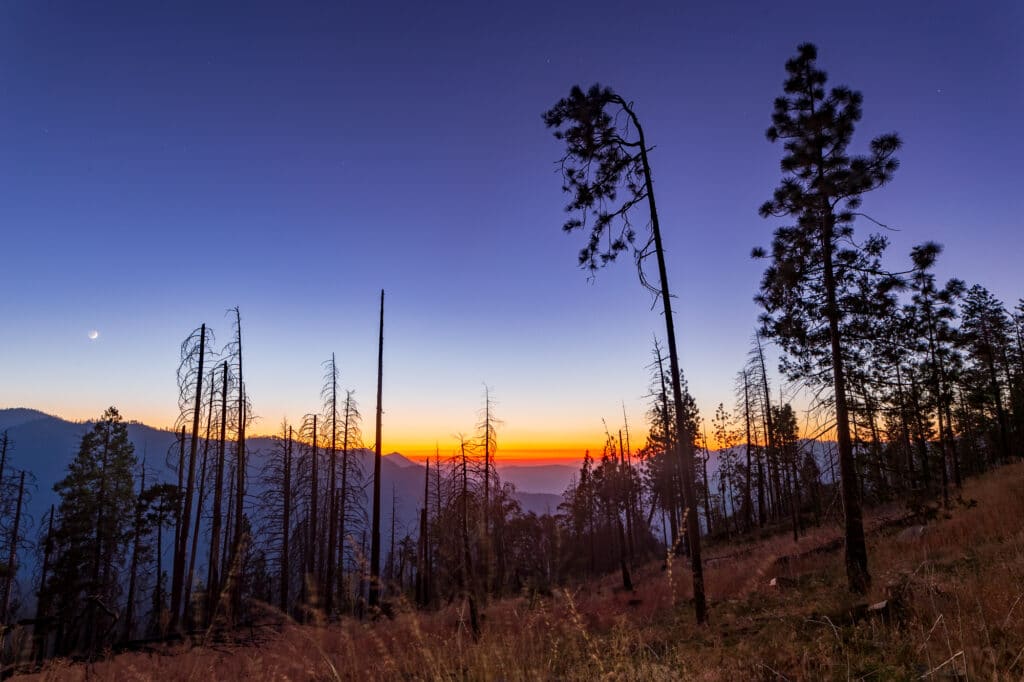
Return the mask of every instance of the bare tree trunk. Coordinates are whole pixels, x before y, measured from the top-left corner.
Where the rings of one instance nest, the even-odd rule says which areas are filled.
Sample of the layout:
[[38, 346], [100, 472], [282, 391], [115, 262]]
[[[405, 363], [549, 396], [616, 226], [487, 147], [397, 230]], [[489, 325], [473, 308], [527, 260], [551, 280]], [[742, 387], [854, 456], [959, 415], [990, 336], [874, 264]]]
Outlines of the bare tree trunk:
[[[202, 513], [206, 498], [206, 482], [208, 478], [208, 461], [214, 402], [212, 395], [209, 404], [200, 469], [199, 486], [194, 527], [192, 535], [191, 548], [188, 566], [187, 576], [184, 587], [183, 607], [186, 615], [193, 623], [198, 622], [192, 603], [192, 591], [194, 584], [195, 570], [201, 525]], [[211, 371], [210, 390], [213, 389], [216, 367]]]
[[962, 481], [958, 449], [952, 429], [952, 416], [949, 401], [947, 401], [944, 407], [946, 415], [946, 419], [947, 439], [951, 447], [952, 462], [954, 478], [954, 483], [958, 490], [962, 487]]
[[623, 409], [625, 436], [625, 449], [627, 469], [627, 504], [628, 513], [632, 518], [630, 536], [630, 545], [631, 559], [635, 562], [635, 554], [636, 547], [640, 542], [640, 531], [639, 527], [644, 517], [642, 498], [638, 495], [636, 482], [638, 479], [632, 463], [630, 436], [624, 402]]
[[329, 615], [333, 614], [334, 602], [334, 580], [337, 546], [336, 542], [337, 532], [337, 484], [336, 480], [337, 458], [337, 379], [334, 354], [332, 352], [331, 365], [331, 425], [328, 489], [330, 493], [329, 516], [329, 523], [327, 543], [326, 574], [322, 591], [324, 595], [325, 612]]
[[9, 444], [8, 431], [4, 430], [2, 434], [0, 434], [0, 505], [3, 501], [3, 487], [2, 482], [5, 469], [6, 459]]
[[233, 573], [232, 608], [232, 617], [238, 619], [241, 614], [243, 574], [244, 570], [243, 554], [245, 541], [244, 510], [246, 461], [246, 432], [247, 411], [243, 370], [243, 353], [240, 311], [236, 306], [236, 331], [238, 362], [238, 433], [236, 473], [237, 479], [235, 501], [235, 527], [232, 569]]
[[790, 499], [794, 542], [799, 542], [799, 532], [800, 528], [799, 515], [800, 499], [798, 473], [796, 461], [798, 455], [795, 451], [791, 453], [791, 462], [790, 460], [792, 485]]
[[[387, 567], [387, 577], [388, 581], [393, 583], [395, 579], [395, 565], [396, 557], [395, 534], [396, 529], [395, 526], [396, 498], [394, 484], [392, 487], [392, 499], [390, 525], [390, 534], [389, 549]], [[393, 584], [389, 589], [393, 589]]]
[[[436, 503], [435, 507], [437, 524], [440, 525], [442, 506], [441, 475], [439, 452], [439, 448], [435, 445], [435, 483]], [[433, 548], [430, 560], [433, 565], [436, 561], [437, 553], [442, 541], [439, 529], [437, 542]]]
[[[705, 514], [707, 525], [707, 531], [709, 536], [713, 535], [712, 516], [712, 506], [710, 496], [710, 482], [707, 469], [707, 464], [710, 454], [707, 445], [706, 427], [703, 437], [703, 445], [704, 455], [701, 461], [704, 485], [705, 499]], [[694, 515], [697, 515], [696, 499], [692, 510]]]
[[348, 592], [344, 588], [346, 566], [345, 562], [346, 550], [346, 516], [348, 512], [348, 477], [349, 455], [349, 441], [352, 400], [351, 391], [346, 396], [344, 422], [344, 430], [342, 448], [342, 461], [341, 484], [338, 503], [339, 511], [337, 544], [339, 551], [338, 567], [339, 607], [342, 612], [346, 611], [348, 607]]
[[903, 390], [903, 383], [899, 361], [897, 359], [895, 366], [898, 408], [901, 428], [901, 437], [906, 456], [907, 480], [908, 487], [913, 487], [916, 481], [916, 476], [913, 457], [913, 449], [910, 436]]
[[922, 416], [923, 411], [919, 399], [920, 393], [915, 375], [912, 371], [909, 378], [910, 382], [910, 398], [912, 414], [914, 421], [916, 446], [922, 462], [922, 477], [924, 490], [930, 492], [932, 488], [930, 457], [925, 436], [925, 426]]
[[145, 489], [145, 461], [143, 461], [139, 493], [136, 500], [136, 507], [134, 517], [134, 527], [132, 547], [132, 555], [129, 574], [129, 583], [125, 611], [123, 638], [126, 641], [130, 640], [134, 623], [134, 617], [136, 594], [137, 573], [143, 521], [143, 509], [142, 500]]
[[469, 605], [471, 630], [474, 638], [479, 638], [480, 632], [479, 617], [477, 607], [475, 584], [469, 538], [468, 505], [468, 477], [467, 460], [464, 440], [460, 443], [461, 451], [462, 481], [460, 519], [462, 547], [463, 553], [463, 585], [464, 593]]
[[8, 614], [10, 607], [11, 592], [17, 561], [17, 550], [19, 543], [19, 537], [23, 498], [24, 493], [25, 471], [21, 471], [19, 489], [11, 538], [4, 592], [2, 616], [4, 625], [8, 625]]
[[[668, 488], [669, 498], [667, 502], [669, 509], [669, 518], [673, 545], [676, 555], [682, 554], [682, 545], [679, 525], [679, 519], [683, 517], [680, 512], [681, 503], [677, 498], [677, 492], [682, 490], [681, 460], [678, 456], [674, 457], [670, 456], [676, 441], [673, 437], [673, 431], [670, 421], [670, 415], [668, 403], [668, 393], [664, 378], [663, 356], [656, 337], [654, 344], [656, 361], [659, 373], [662, 426], [665, 437], [665, 457], [669, 464], [670, 482]], [[677, 489], [677, 480], [679, 484]]]
[[289, 614], [289, 545], [291, 521], [291, 481], [293, 432], [290, 426], [285, 449], [283, 487], [283, 498], [282, 540], [280, 563], [280, 609], [284, 614]]
[[357, 601], [357, 614], [360, 619], [364, 618], [365, 608], [365, 604], [363, 601], [363, 596], [366, 591], [367, 575], [365, 562], [366, 550], [366, 532], [365, 529], [361, 532], [361, 537], [359, 555], [363, 557], [360, 561], [360, 572], [359, 583], [357, 587], [358, 594]]
[[179, 549], [179, 545], [178, 540], [182, 532], [183, 520], [183, 496], [185, 469], [185, 437], [186, 431], [185, 426], [182, 426], [179, 435], [179, 454], [177, 472], [177, 494], [175, 502], [175, 526], [172, 544], [172, 570], [177, 561]]
[[727, 499], [726, 492], [727, 473], [722, 465], [721, 454], [719, 455], [719, 488], [721, 503], [721, 518], [725, 533], [727, 537], [731, 537], [728, 520], [728, 514], [726, 504]]
[[763, 350], [760, 338], [760, 332], [755, 337], [761, 373], [762, 383], [764, 411], [764, 418], [768, 450], [766, 454], [769, 464], [769, 472], [775, 487], [776, 510], [780, 503], [780, 497], [778, 488], [777, 473], [772, 473], [772, 458], [776, 456], [777, 451], [771, 406], [771, 402]]
[[[640, 121], [628, 104], [619, 97], [619, 101], [632, 121], [637, 132], [647, 194], [653, 239], [657, 260], [669, 355], [672, 385], [676, 412], [675, 416], [681, 462], [684, 505], [695, 508], [694, 461], [692, 438], [685, 421], [684, 407], [680, 377], [680, 368], [663, 245], [655, 199], [651, 170], [647, 154], [648, 150]], [[695, 614], [698, 623], [703, 623], [707, 620], [699, 523], [695, 514], [687, 514], [687, 531], [691, 560]]]
[[758, 445], [757, 458], [758, 496], [758, 526], [763, 529], [767, 519], [766, 494], [765, 462], [766, 454], [762, 448]]
[[949, 508], [949, 479], [948, 472], [951, 444], [947, 434], [943, 405], [945, 401], [945, 387], [943, 379], [943, 373], [940, 368], [936, 355], [934, 326], [929, 314], [927, 334], [929, 359], [932, 371], [936, 396], [936, 408], [941, 455], [943, 500], [944, 508]]
[[883, 499], [887, 499], [889, 495], [889, 482], [882, 468], [882, 443], [877, 424], [875, 403], [866, 387], [862, 383], [861, 390], [864, 400], [866, 416], [871, 437], [871, 465], [873, 474], [878, 484], [877, 494]]
[[428, 515], [430, 462], [427, 458], [425, 471], [424, 494], [424, 501], [420, 516], [419, 540], [418, 545], [417, 587], [416, 596], [417, 603], [422, 607], [429, 603], [429, 575], [430, 571], [429, 562]]
[[153, 620], [155, 627], [155, 634], [159, 637], [163, 637], [165, 633], [162, 621], [164, 609], [162, 558], [163, 553], [162, 551], [163, 527], [165, 519], [162, 509], [160, 510], [157, 526], [157, 539], [155, 556], [156, 564], [156, 580], [153, 592]]
[[48, 611], [49, 601], [49, 591], [47, 587], [47, 581], [50, 565], [50, 558], [53, 548], [53, 522], [55, 507], [51, 504], [48, 523], [48, 528], [44, 548], [43, 558], [37, 600], [35, 622], [33, 626], [33, 658], [37, 665], [41, 665], [46, 653], [46, 638], [48, 628], [42, 624]]
[[[620, 570], [622, 578], [623, 589], [627, 591], [633, 591], [633, 587], [628, 558], [630, 551], [627, 545], [626, 533], [623, 526], [622, 517], [623, 497], [621, 487], [622, 462], [621, 458], [617, 458], [616, 465], [619, 475], [617, 484], [612, 487], [609, 503], [609, 508], [613, 509], [618, 537]], [[620, 451], [621, 449], [621, 431], [620, 433]]]
[[315, 586], [319, 583], [317, 572], [317, 561], [318, 555], [317, 551], [319, 538], [317, 530], [317, 524], [319, 512], [318, 450], [318, 418], [314, 413], [312, 426], [311, 461], [310, 459], [311, 473], [309, 517], [309, 534], [307, 554], [306, 581], [312, 581]]
[[746, 472], [744, 488], [745, 524], [745, 531], [749, 533], [753, 525], [752, 510], [753, 504], [751, 487], [752, 469], [752, 461], [751, 452], [752, 448], [751, 427], [751, 421], [749, 397], [749, 378], [747, 372], [743, 371], [744, 408], [746, 437]]
[[[236, 481], [230, 480], [236, 478], [234, 466], [230, 466], [228, 474], [228, 490], [227, 511], [224, 536], [224, 542], [222, 543], [221, 566], [223, 571], [221, 580], [222, 586], [222, 590], [226, 591], [229, 583], [231, 566], [230, 565], [233, 542], [228, 542], [228, 537], [233, 537], [234, 533], [234, 514], [236, 491], [235, 485]], [[230, 598], [231, 595], [226, 595]]]
[[[1010, 442], [1008, 433], [1007, 416], [1003, 401], [1002, 391], [998, 376], [998, 372], [995, 365], [994, 353], [988, 353], [984, 360], [984, 365], [988, 372], [996, 412], [999, 438], [1000, 461], [1004, 462], [1009, 460], [1010, 454]], [[993, 348], [994, 344], [990, 343], [987, 327], [983, 327], [985, 342], [989, 348]]]
[[484, 490], [483, 523], [484, 532], [482, 538], [484, 552], [483, 553], [482, 579], [485, 595], [491, 588], [490, 582], [491, 555], [490, 474], [491, 463], [490, 454], [490, 406], [489, 389], [485, 386], [484, 458]]
[[195, 469], [198, 443], [205, 355], [206, 324], [202, 324], [200, 330], [200, 340], [198, 370], [196, 377], [196, 389], [194, 399], [193, 418], [189, 457], [187, 482], [183, 507], [182, 519], [176, 541], [175, 555], [173, 568], [170, 627], [172, 631], [177, 629], [181, 612], [181, 603], [183, 583], [185, 572], [185, 556], [187, 550], [195, 481]]
[[378, 607], [380, 600], [380, 553], [381, 549], [380, 526], [380, 509], [381, 495], [380, 486], [382, 451], [381, 439], [382, 435], [382, 381], [383, 357], [384, 301], [384, 291], [382, 288], [380, 300], [380, 315], [376, 414], [375, 431], [375, 449], [372, 510], [370, 582], [368, 603], [371, 608]]
[[221, 412], [220, 431], [215, 476], [211, 536], [209, 555], [209, 566], [207, 584], [207, 603], [206, 620], [207, 626], [212, 622], [222, 586], [219, 571], [220, 548], [222, 525], [222, 511], [225, 465], [226, 447], [228, 372], [228, 364], [225, 360], [222, 367]]
[[631, 468], [626, 461], [626, 452], [623, 445], [622, 430], [618, 433], [620, 455], [619, 460], [619, 470], [620, 492], [626, 520], [626, 526], [624, 542], [625, 547], [628, 552], [629, 561], [632, 565], [635, 560], [634, 532], [633, 523], [631, 485], [632, 480], [631, 473]]

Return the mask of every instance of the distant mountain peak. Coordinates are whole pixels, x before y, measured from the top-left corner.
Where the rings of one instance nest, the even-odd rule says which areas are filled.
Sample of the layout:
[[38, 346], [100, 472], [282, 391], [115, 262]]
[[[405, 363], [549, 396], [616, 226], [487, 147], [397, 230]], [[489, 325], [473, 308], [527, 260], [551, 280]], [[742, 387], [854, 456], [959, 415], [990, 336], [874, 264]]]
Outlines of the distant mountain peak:
[[387, 461], [399, 467], [406, 468], [408, 467], [419, 466], [417, 463], [409, 459], [403, 455], [397, 452], [393, 452], [383, 456]]
[[34, 421], [47, 418], [57, 418], [36, 409], [21, 407], [13, 407], [0, 409], [0, 431], [18, 426]]

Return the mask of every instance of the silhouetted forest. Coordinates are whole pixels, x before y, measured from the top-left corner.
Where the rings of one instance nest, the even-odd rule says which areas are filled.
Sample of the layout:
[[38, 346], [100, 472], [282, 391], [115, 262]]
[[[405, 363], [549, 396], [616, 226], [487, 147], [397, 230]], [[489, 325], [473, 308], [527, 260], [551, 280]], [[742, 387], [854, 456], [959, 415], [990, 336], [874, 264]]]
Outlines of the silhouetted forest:
[[[828, 86], [813, 46], [803, 44], [787, 65], [783, 92], [775, 101], [767, 138], [781, 145], [781, 181], [760, 210], [773, 229], [770, 246], [753, 251], [767, 262], [757, 298], [764, 314], [751, 327], [749, 355], [735, 359], [734, 402], [701, 416], [680, 365], [654, 188], [655, 153], [641, 126], [640, 106], [607, 87], [575, 88], [543, 116], [566, 151], [560, 163], [570, 201], [564, 231], [587, 234], [579, 262], [592, 276], [624, 254], [633, 256], [641, 282], [663, 306], [665, 334], [655, 334], [649, 359], [635, 362], [650, 377], [646, 424], [606, 421], [604, 442], [585, 454], [579, 471], [553, 514], [526, 513], [498, 472], [501, 421], [492, 390], [486, 386], [471, 430], [424, 462], [418, 522], [412, 530], [382, 523], [380, 462], [387, 429], [382, 408], [385, 314], [381, 291], [379, 331], [367, 329], [365, 358], [325, 358], [322, 385], [309, 387], [308, 413], [298, 423], [283, 421], [269, 451], [246, 447], [256, 399], [245, 390], [242, 311], [231, 309], [221, 344], [206, 323], [183, 335], [177, 376], [179, 413], [173, 449], [144, 456], [132, 446], [122, 414], [113, 406], [96, 418], [54, 489], [60, 500], [27, 532], [25, 495], [32, 491], [32, 463], [18, 460], [18, 445], [0, 432], [0, 546], [4, 663], [26, 664], [57, 656], [90, 659], [146, 641], [225, 632], [274, 614], [310, 623], [389, 616], [399, 605], [428, 611], [462, 601], [469, 633], [480, 636], [490, 604], [508, 595], [549, 595], [554, 588], [614, 573], [625, 591], [634, 590], [638, 566], [687, 556], [697, 622], [706, 622], [701, 545], [783, 531], [798, 539], [812, 527], [836, 522], [843, 527], [847, 589], [864, 594], [872, 581], [862, 508], [900, 500], [911, 512], [938, 515], [955, 504], [965, 480], [1018, 458], [1024, 450], [1024, 298], [1011, 307], [978, 284], [938, 279], [934, 270], [943, 250], [924, 235], [910, 254], [888, 254], [884, 217], [864, 214], [861, 199], [872, 190], [898, 191], [897, 134], [862, 142], [854, 134], [863, 109], [860, 92]], [[354, 390], [344, 385], [345, 363], [370, 363], [377, 342], [378, 379], [373, 425], [366, 425]], [[766, 353], [778, 353], [782, 384], [773, 381]], [[355, 451], [373, 448], [375, 467], [365, 471]], [[32, 565], [31, 585], [15, 583], [21, 564]], [[681, 231], [664, 230], [667, 241], [682, 242]]]

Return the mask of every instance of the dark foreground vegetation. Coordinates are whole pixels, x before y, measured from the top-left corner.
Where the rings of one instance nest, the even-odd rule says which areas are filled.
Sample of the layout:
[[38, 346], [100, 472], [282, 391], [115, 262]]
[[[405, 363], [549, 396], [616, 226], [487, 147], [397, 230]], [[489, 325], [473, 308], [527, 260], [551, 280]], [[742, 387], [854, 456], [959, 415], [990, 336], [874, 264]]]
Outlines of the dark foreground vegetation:
[[841, 529], [835, 525], [812, 530], [795, 545], [784, 533], [710, 546], [706, 555], [711, 623], [698, 627], [693, 618], [685, 565], [654, 561], [638, 568], [636, 591], [623, 591], [612, 577], [571, 584], [545, 595], [528, 591], [490, 603], [480, 637], [471, 637], [464, 603], [454, 602], [429, 613], [399, 602], [392, 618], [373, 623], [299, 624], [267, 605], [253, 626], [226, 639], [197, 637], [192, 644], [158, 646], [90, 665], [53, 661], [39, 674], [18, 679], [65, 680], [318, 679], [322, 680], [461, 679], [790, 680], [841, 679], [1020, 679], [1024, 672], [1024, 532], [1018, 520], [1024, 516], [1024, 464], [1011, 464], [968, 482], [953, 508], [912, 518], [897, 504], [870, 511], [865, 518], [866, 540], [876, 578], [866, 598], [856, 597], [846, 591]]

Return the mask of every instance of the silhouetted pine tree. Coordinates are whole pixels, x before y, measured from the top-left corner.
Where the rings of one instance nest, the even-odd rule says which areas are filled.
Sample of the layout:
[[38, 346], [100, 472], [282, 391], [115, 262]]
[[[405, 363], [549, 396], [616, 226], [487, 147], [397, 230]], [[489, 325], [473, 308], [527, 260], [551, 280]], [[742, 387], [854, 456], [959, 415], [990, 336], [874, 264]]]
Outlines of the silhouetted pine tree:
[[961, 343], [970, 355], [970, 371], [965, 378], [968, 382], [970, 398], [985, 411], [989, 413], [988, 420], [990, 425], [994, 416], [994, 426], [987, 429], [994, 444], [995, 461], [1004, 462], [1011, 456], [1010, 418], [1007, 407], [1011, 378], [1009, 361], [1013, 345], [1013, 327], [1002, 303], [981, 285], [974, 285], [966, 293], [962, 305]]
[[131, 533], [135, 498], [132, 472], [136, 463], [133, 446], [128, 439], [126, 426], [117, 410], [111, 406], [83, 437], [77, 454], [68, 467], [68, 474], [53, 487], [60, 497], [59, 522], [54, 535], [57, 551], [52, 574], [47, 589], [53, 597], [52, 603], [60, 625], [57, 646], [58, 653], [84, 652], [94, 655], [112, 640], [121, 588], [120, 574]]
[[[872, 139], [869, 156], [850, 156], [847, 151], [857, 121], [861, 118], [861, 94], [843, 86], [825, 90], [826, 74], [816, 67], [817, 49], [806, 43], [798, 48], [798, 55], [786, 63], [785, 95], [777, 99], [767, 137], [772, 142], [783, 140], [785, 152], [781, 165], [784, 176], [772, 199], [761, 206], [761, 215], [793, 218], [797, 224], [776, 229], [771, 251], [773, 261], [765, 273], [758, 299], [765, 308], [764, 324], [786, 352], [798, 357], [827, 351], [831, 364], [839, 457], [845, 515], [846, 562], [849, 589], [861, 593], [867, 591], [870, 579], [851, 435], [842, 326], [844, 318], [838, 299], [837, 269], [855, 259], [861, 250], [852, 245], [854, 220], [863, 194], [888, 182], [899, 164], [894, 155], [901, 143], [894, 133]], [[871, 253], [879, 252], [884, 245], [875, 240], [864, 248]], [[819, 318], [828, 321], [825, 330], [817, 326]], [[764, 250], [755, 249], [755, 256], [765, 256]]]
[[951, 382], [954, 368], [960, 363], [955, 347], [956, 332], [951, 323], [956, 317], [955, 305], [963, 294], [965, 287], [962, 281], [955, 279], [948, 281], [940, 290], [936, 285], [932, 268], [942, 248], [937, 244], [927, 243], [912, 249], [913, 273], [909, 280], [913, 303], [907, 310], [910, 323], [917, 331], [917, 351], [924, 359], [923, 370], [932, 394], [931, 402], [938, 431], [944, 505], [949, 506], [949, 472], [952, 468], [954, 483], [960, 487], [960, 469], [956, 443], [952, 428], [952, 408], [953, 396]]

